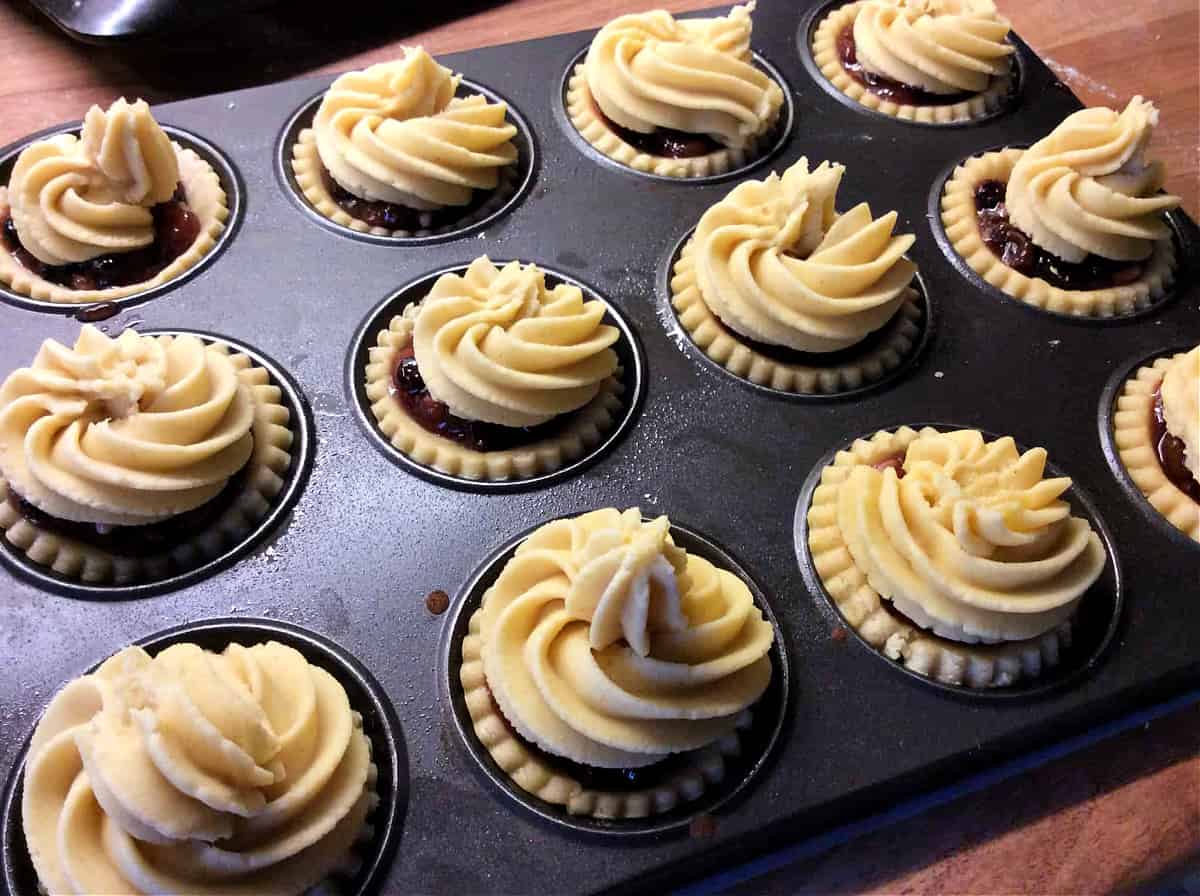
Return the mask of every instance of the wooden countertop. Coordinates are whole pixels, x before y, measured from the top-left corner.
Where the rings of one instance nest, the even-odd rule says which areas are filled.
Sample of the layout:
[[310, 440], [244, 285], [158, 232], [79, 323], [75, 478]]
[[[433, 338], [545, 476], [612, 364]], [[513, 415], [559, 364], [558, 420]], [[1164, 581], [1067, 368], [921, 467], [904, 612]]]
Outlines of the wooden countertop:
[[[0, 4], [0, 53], [5, 62], [0, 84], [0, 145], [61, 121], [78, 119], [91, 103], [109, 104], [117, 95], [140, 96], [153, 103], [217, 92], [324, 71], [339, 71], [394, 57], [400, 45], [419, 43], [435, 54], [600, 26], [618, 14], [646, 8], [653, 0], [523, 0], [491, 5], [483, 0], [451, 0], [444, 15], [428, 11], [439, 4], [408, 5], [403, 17], [373, 12], [372, 28], [362, 28], [360, 15], [330, 15], [330, 5], [320, 0], [296, 0], [241, 17], [235, 24], [190, 31], [176, 39], [120, 48], [83, 47], [66, 39], [18, 0], [7, 0], [15, 5]], [[1197, 147], [1200, 143], [1200, 91], [1196, 65], [1200, 54], [1200, 11], [1195, 0], [1058, 0], [1050, 6], [1037, 0], [1000, 0], [1014, 27], [1085, 103], [1121, 106], [1136, 92], [1155, 100], [1162, 112], [1152, 151], [1165, 161], [1171, 176], [1167, 187], [1183, 197], [1185, 210], [1200, 219]], [[675, 11], [714, 6], [714, 0], [660, 0], [660, 6]], [[371, 0], [345, 0], [340, 8], [368, 6]]]
[[[739, 892], [1097, 893], [1200, 874], [1200, 707], [1194, 707], [898, 825], [742, 886]], [[399, 45], [419, 43], [436, 54], [598, 26], [618, 14], [645, 8], [649, 0], [520, 0], [492, 7], [475, 1], [444, 4], [460, 17], [441, 17], [424, 3], [404, 18], [375, 11], [376, 28], [361, 28], [361, 16], [331, 15], [329, 2], [295, 0], [240, 18], [235, 24], [192, 32], [177, 39], [116, 49], [84, 47], [68, 40], [22, 5], [0, 5], [0, 145], [81, 114], [92, 103], [107, 104], [120, 94], [160, 102], [325, 71], [341, 70], [396, 56]], [[1186, 211], [1200, 218], [1200, 73], [1200, 8], [1195, 0], [1058, 0], [1000, 0], [1015, 29], [1087, 104], [1123, 105], [1136, 92], [1154, 99], [1162, 113], [1152, 152], [1166, 161], [1171, 175], [1167, 188], [1183, 197]], [[662, 0], [667, 9], [682, 10], [714, 5], [713, 0]], [[364, 5], [361, 0], [343, 0], [338, 10]]]

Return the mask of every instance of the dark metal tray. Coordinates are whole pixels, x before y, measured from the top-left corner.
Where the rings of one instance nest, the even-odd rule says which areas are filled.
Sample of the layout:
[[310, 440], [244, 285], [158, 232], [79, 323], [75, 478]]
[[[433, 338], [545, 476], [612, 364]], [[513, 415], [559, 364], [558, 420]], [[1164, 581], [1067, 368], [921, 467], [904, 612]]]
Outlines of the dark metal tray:
[[[734, 183], [663, 182], [624, 171], [584, 150], [562, 114], [561, 77], [590, 32], [446, 56], [443, 61], [508, 99], [530, 125], [536, 146], [535, 182], [510, 213], [463, 237], [425, 245], [383, 246], [334, 234], [297, 209], [278, 165], [279, 142], [293, 113], [330, 79], [308, 79], [158, 107], [158, 118], [210, 141], [232, 163], [244, 211], [223, 253], [186, 282], [103, 323], [110, 333], [136, 321], [154, 328], [204, 330], [241, 340], [278, 362], [298, 382], [314, 413], [317, 446], [311, 480], [273, 542], [211, 578], [161, 596], [125, 601], [83, 601], [51, 594], [6, 573], [0, 605], [0, 769], [9, 769], [43, 705], [63, 682], [134, 639], [188, 621], [233, 615], [267, 616], [296, 623], [338, 641], [378, 679], [396, 706], [406, 749], [409, 787], [403, 834], [383, 892], [504, 892], [660, 889], [814, 834], [1109, 721], [1200, 683], [1200, 616], [1194, 609], [1200, 547], [1162, 524], [1109, 468], [1097, 427], [1106, 383], [1137, 359], [1200, 340], [1200, 293], [1190, 266], [1170, 302], [1128, 321], [1096, 322], [1062, 319], [996, 296], [956, 270], [936, 241], [934, 191], [953, 162], [987, 148], [1032, 142], [1080, 104], [1022, 44], [1022, 86], [1017, 108], [975, 126], [931, 128], [885, 119], [840, 103], [806, 69], [808, 3], [762, 0], [755, 19], [755, 49], [782, 74], [794, 105], [794, 127], [780, 151], [749, 174], [758, 178], [805, 155], [847, 164], [839, 204], [898, 209], [934, 311], [931, 336], [918, 361], [890, 383], [848, 399], [790, 399], [747, 386], [707, 362], [680, 332], [664, 295], [667, 265], [683, 233]], [[729, 551], [761, 586], [778, 619], [790, 665], [790, 708], [773, 758], [703, 840], [681, 833], [620, 841], [562, 831], [517, 808], [480, 773], [456, 731], [441, 669], [452, 613], [433, 617], [424, 599], [435, 588], [457, 596], [483, 561], [516, 534], [543, 520], [608, 505], [665, 513]], [[1124, 578], [1124, 610], [1114, 642], [1087, 677], [1035, 699], [966, 700], [910, 679], [851, 640], [830, 637], [840, 620], [805, 584], [793, 547], [793, 518], [804, 481], [827, 451], [860, 432], [926, 419], [975, 426], [1041, 446], [1090, 496], [1112, 535]], [[624, 437], [586, 471], [541, 488], [488, 494], [450, 489], [409, 473], [375, 450], [359, 424], [344, 369], [357, 327], [372, 308], [411, 280], [484, 254], [541, 262], [594, 288], [616, 306], [635, 331], [646, 360], [644, 404]], [[80, 324], [69, 316], [0, 305], [0, 374], [29, 361], [42, 338], [73, 339]], [[1185, 257], [1197, 256], [1194, 224], [1174, 216]]]

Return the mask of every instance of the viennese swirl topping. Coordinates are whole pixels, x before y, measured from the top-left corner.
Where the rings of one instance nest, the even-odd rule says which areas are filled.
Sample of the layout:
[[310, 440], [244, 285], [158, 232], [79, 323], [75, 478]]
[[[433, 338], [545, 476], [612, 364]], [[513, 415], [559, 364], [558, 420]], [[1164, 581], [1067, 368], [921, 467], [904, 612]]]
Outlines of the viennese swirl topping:
[[194, 336], [143, 336], [129, 329], [113, 340], [87, 324], [72, 348], [46, 339], [31, 366], [13, 371], [0, 387], [0, 470], [16, 492], [40, 509], [59, 519], [110, 525], [136, 525], [157, 521], [196, 507], [214, 497], [249, 459], [253, 446], [254, 399], [229, 358]]
[[487, 684], [506, 719], [520, 735], [550, 753], [599, 768], [641, 767], [675, 752], [700, 748], [733, 731], [738, 715], [761, 696], [770, 679], [773, 629], [754, 605], [749, 588], [733, 574], [673, 545], [666, 516], [644, 523], [637, 508], [621, 512], [610, 508], [547, 524], [526, 538], [483, 599], [481, 629], [483, 666]]
[[949, 639], [974, 643], [1026, 639], [1048, 632], [1068, 618], [1081, 597], [1100, 575], [1106, 563], [1106, 550], [1086, 520], [1072, 516], [1061, 495], [1072, 484], [1069, 478], [1042, 479], [1047, 455], [1041, 447], [1019, 454], [1011, 437], [987, 442], [979, 431], [964, 430], [920, 436], [907, 448], [901, 476], [894, 467], [855, 466], [839, 491], [837, 520], [852, 557], [876, 591], [917, 624]]
[[750, 47], [752, 3], [734, 7], [727, 17], [677, 20], [664, 10], [620, 16], [601, 29], [592, 42], [585, 63], [587, 85], [602, 114], [620, 126], [645, 134], [663, 128], [710, 136], [729, 148], [741, 148], [768, 130], [777, 119], [783, 98], [780, 86], [752, 64]]
[[405, 48], [403, 58], [339, 76], [329, 88], [313, 121], [317, 147], [323, 166], [342, 188], [364, 199], [388, 202], [424, 210], [469, 204], [474, 190], [491, 190], [497, 186], [499, 169], [516, 161], [517, 149], [511, 141], [517, 129], [506, 120], [507, 105], [490, 102], [478, 94], [463, 98], [455, 97], [461, 78], [439, 64], [422, 48]]
[[875, 218], [865, 202], [840, 215], [835, 210], [836, 193], [845, 168], [825, 161], [812, 171], [803, 157], [780, 176], [774, 172], [763, 181], [745, 181], [703, 214], [695, 233], [697, 282], [704, 302], [727, 326], [754, 340], [808, 352], [831, 352], [857, 343], [890, 320], [904, 300], [917, 266], [903, 256], [915, 240], [912, 235], [895, 235], [896, 211]]
[[1079, 262], [1091, 254], [1118, 261], [1140, 260], [1151, 256], [1155, 241], [1170, 238], [1170, 231], [1160, 213], [1180, 205], [1179, 196], [1155, 195], [1165, 181], [1165, 169], [1160, 162], [1146, 162], [1145, 152], [1158, 118], [1157, 108], [1140, 97], [1134, 97], [1121, 113], [1105, 108], [1084, 109], [1067, 117], [1058, 127], [1023, 153], [1013, 169], [1006, 192], [1006, 204], [1011, 221], [1047, 251], [1069, 262]]
[[1166, 370], [1161, 383], [1161, 394], [1163, 418], [1167, 431], [1184, 443], [1184, 464], [1196, 480], [1200, 482], [1200, 345], [1180, 358], [1173, 361]]
[[152, 658], [140, 648], [128, 647], [105, 662], [96, 672], [71, 681], [52, 699], [35, 731], [29, 748], [21, 806], [25, 837], [40, 883], [50, 893], [302, 893], [344, 863], [373, 802], [370, 748], [341, 684], [290, 647], [271, 642], [248, 647], [234, 644], [218, 655], [188, 643], [175, 644]]
[[150, 207], [171, 199], [179, 183], [179, 169], [174, 147], [141, 100], [131, 104], [120, 98], [106, 112], [94, 105], [86, 115], [80, 138], [64, 134], [35, 142], [22, 151], [14, 165], [8, 187], [12, 218], [23, 247], [46, 265], [61, 265], [89, 260], [100, 255], [132, 250], [152, 244], [155, 234]]
[[1010, 27], [1008, 21], [999, 15], [991, 0], [867, 0], [854, 19], [853, 33], [858, 61], [868, 70], [883, 77], [936, 94], [977, 93], [987, 89], [991, 77], [1007, 74], [1015, 48], [1006, 40]]
[[500, 270], [485, 256], [475, 260], [463, 275], [447, 274], [438, 279], [428, 296], [408, 312], [414, 314], [413, 346], [418, 367], [430, 394], [461, 418], [513, 427], [535, 426], [588, 404], [616, 369], [619, 361], [611, 347], [620, 336], [617, 328], [602, 323], [606, 308], [599, 300], [585, 301], [580, 288], [563, 282], [548, 289], [542, 269], [512, 261]]

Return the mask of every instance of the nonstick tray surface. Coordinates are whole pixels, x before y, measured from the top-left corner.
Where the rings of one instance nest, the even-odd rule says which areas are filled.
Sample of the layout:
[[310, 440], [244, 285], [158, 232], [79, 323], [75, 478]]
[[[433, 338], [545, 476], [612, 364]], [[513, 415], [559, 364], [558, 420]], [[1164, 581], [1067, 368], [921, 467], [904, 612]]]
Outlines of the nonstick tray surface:
[[[867, 200], [877, 212], [897, 208], [932, 307], [932, 329], [919, 359], [894, 380], [849, 399], [791, 399], [739, 382], [706, 360], [680, 331], [664, 295], [672, 252], [703, 211], [741, 178], [701, 184], [650, 179], [609, 164], [584, 147], [562, 112], [562, 78], [591, 31], [449, 55], [441, 61], [507, 98], [530, 125], [535, 143], [534, 182], [510, 213], [461, 238], [415, 246], [384, 246], [336, 234], [298, 209], [279, 163], [279, 145], [291, 116], [331, 78], [306, 79], [156, 107], [157, 118], [211, 142], [233, 166], [243, 211], [223, 252], [188, 281], [101, 323], [110, 334], [130, 325], [207, 331], [246, 343], [279, 364], [298, 384], [312, 409], [316, 439], [312, 476], [291, 515], [266, 543], [228, 569], [181, 590], [137, 600], [81, 600], [48, 593], [6, 569], [0, 606], [0, 771], [11, 768], [41, 709], [59, 686], [124, 645], [170, 626], [211, 617], [264, 616], [296, 623], [340, 643], [380, 681], [400, 718], [409, 784], [402, 836], [382, 892], [574, 892], [640, 888], [656, 891], [812, 834], [1096, 726], [1200, 683], [1199, 546], [1171, 529], [1112, 472], [1100, 441], [1102, 395], [1111, 379], [1143, 358], [1200, 341], [1195, 228], [1182, 214], [1172, 217], [1186, 261], [1173, 299], [1128, 321], [1090, 322], [1052, 316], [995, 295], [955, 269], [935, 239], [938, 184], [958, 160], [986, 149], [1031, 143], [1080, 105], [1020, 41], [1021, 92], [1015, 109], [979, 124], [959, 127], [915, 126], [854, 109], [829, 93], [804, 62], [812, 3], [759, 0], [754, 49], [783, 76], [794, 107], [794, 125], [780, 152], [748, 173], [759, 178], [802, 157], [846, 163], [839, 208]], [[563, 831], [514, 806], [479, 770], [455, 730], [443, 666], [453, 611], [432, 616], [424, 600], [436, 588], [456, 598], [482, 562], [514, 535], [544, 520], [609, 505], [662, 512], [729, 551], [762, 588], [781, 626], [790, 667], [790, 704], [774, 756], [703, 839], [682, 833], [622, 840]], [[864, 431], [926, 421], [972, 426], [1044, 447], [1098, 510], [1117, 549], [1125, 607], [1113, 642], [1089, 675], [1034, 698], [1001, 700], [950, 695], [887, 666], [853, 638], [832, 637], [841, 620], [805, 583], [794, 549], [793, 523], [804, 482], [826, 453]], [[624, 437], [585, 471], [542, 488], [486, 493], [448, 488], [406, 471], [376, 449], [357, 420], [345, 364], [358, 328], [370, 310], [409, 281], [484, 254], [540, 262], [602, 293], [633, 327], [646, 359], [644, 402]], [[73, 341], [80, 324], [69, 315], [0, 305], [0, 375], [29, 362], [44, 338]]]

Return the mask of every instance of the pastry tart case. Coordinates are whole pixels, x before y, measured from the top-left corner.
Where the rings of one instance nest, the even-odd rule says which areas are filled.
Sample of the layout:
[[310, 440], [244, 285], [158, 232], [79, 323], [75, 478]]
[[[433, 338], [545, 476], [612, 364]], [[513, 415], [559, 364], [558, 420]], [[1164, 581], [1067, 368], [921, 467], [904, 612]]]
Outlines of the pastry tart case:
[[[615, 165], [581, 139], [564, 106], [562, 84], [591, 31], [449, 55], [439, 61], [503, 96], [528, 127], [531, 181], [502, 212], [469, 232], [419, 245], [381, 244], [333, 232], [297, 206], [291, 185], [289, 122], [332, 78], [306, 79], [155, 107], [159, 121], [209, 141], [229, 166], [231, 194], [239, 204], [220, 253], [189, 277], [147, 297], [99, 311], [0, 303], [0, 371], [27, 364], [44, 338], [73, 342], [83, 313], [112, 335], [127, 327], [199, 331], [246, 345], [277, 365], [311, 424], [312, 471], [270, 530], [224, 568], [155, 596], [46, 581], [1, 542], [0, 643], [7, 673], [0, 685], [0, 767], [10, 769], [2, 873], [14, 894], [38, 892], [23, 862], [16, 789], [27, 736], [56, 688], [128, 643], [182, 623], [224, 617], [256, 617], [300, 626], [336, 643], [380, 684], [399, 721], [387, 746], [397, 793], [393, 860], [364, 882], [375, 892], [662, 891], [846, 826], [925, 794], [962, 792], [975, 775], [1019, 764], [1200, 689], [1200, 616], [1194, 612], [1200, 545], [1160, 519], [1112, 461], [1112, 406], [1127, 374], [1200, 343], [1197, 227], [1183, 214], [1169, 214], [1179, 267], [1167, 298], [1120, 320], [1077, 319], [1032, 308], [983, 282], [951, 250], [937, 221], [942, 185], [964, 158], [1034, 142], [1081, 104], [1017, 37], [1017, 92], [1005, 110], [971, 124], [935, 127], [886, 118], [832, 97], [810, 57], [811, 31], [828, 5], [759, 0], [753, 48], [779, 74], [792, 110], [792, 127], [779, 147], [741, 173], [693, 182], [655, 178]], [[656, 825], [578, 824], [510, 801], [469, 741], [456, 667], [475, 584], [491, 557], [542, 521], [608, 506], [662, 514], [733, 559], [758, 589], [776, 627], [782, 704], [755, 760], [738, 763], [727, 800], [681, 807]], [[972, 692], [919, 680], [854, 637], [815, 575], [795, 523], [807, 513], [811, 480], [832, 453], [860, 435], [929, 423], [975, 428], [1046, 448], [1095, 518], [1112, 555], [1083, 638], [1064, 654], [1059, 671], [1035, 687]], [[502, 489], [414, 474], [371, 433], [354, 351], [373, 310], [404, 286], [483, 255], [536, 262], [594, 289], [628, 323], [640, 381], [618, 436], [568, 474]], [[781, 171], [801, 157], [847, 164], [844, 202], [898, 210], [926, 303], [915, 356], [892, 375], [844, 395], [791, 394], [743, 379], [705, 356], [670, 305], [675, 252], [705, 210], [743, 178]], [[5, 180], [22, 142], [0, 152], [0, 183]]]

